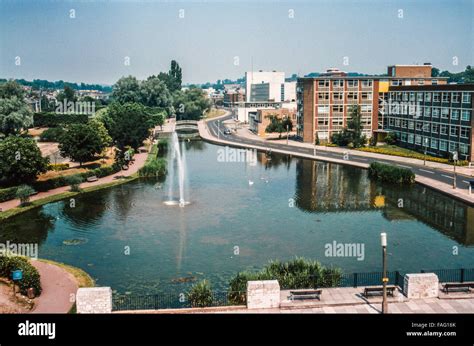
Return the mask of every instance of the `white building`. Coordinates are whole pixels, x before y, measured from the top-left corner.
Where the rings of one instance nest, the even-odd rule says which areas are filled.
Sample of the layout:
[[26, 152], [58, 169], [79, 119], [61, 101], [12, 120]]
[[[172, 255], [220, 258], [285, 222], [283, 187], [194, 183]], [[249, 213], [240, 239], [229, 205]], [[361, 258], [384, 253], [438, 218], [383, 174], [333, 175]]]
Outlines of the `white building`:
[[250, 71], [245, 73], [246, 85], [246, 102], [266, 102], [268, 101], [281, 102], [282, 86], [285, 82], [285, 72], [278, 72]]

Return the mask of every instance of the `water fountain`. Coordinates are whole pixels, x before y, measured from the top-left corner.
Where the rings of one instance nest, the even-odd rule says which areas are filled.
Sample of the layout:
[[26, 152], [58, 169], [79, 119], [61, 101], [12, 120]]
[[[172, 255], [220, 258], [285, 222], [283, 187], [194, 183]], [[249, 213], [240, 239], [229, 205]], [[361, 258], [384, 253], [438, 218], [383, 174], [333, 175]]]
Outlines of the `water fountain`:
[[[168, 187], [168, 200], [164, 202], [167, 205], [179, 205], [181, 208], [190, 203], [187, 199], [186, 168], [186, 164], [184, 142], [181, 146], [176, 132], [173, 132], [171, 137], [167, 155], [168, 173], [169, 184]], [[177, 172], [177, 179], [179, 196], [176, 200], [174, 189], [175, 191], [175, 175]]]

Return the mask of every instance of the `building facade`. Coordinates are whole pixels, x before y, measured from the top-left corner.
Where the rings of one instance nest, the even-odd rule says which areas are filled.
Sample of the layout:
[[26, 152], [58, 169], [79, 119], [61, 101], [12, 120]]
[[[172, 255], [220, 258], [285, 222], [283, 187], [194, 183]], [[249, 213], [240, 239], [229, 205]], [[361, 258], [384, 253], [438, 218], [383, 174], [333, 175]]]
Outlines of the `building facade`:
[[459, 160], [474, 161], [474, 154], [472, 149], [473, 139], [472, 129], [474, 125], [473, 112], [473, 104], [474, 84], [448, 84], [446, 85], [418, 85], [390, 87], [388, 97], [387, 130], [396, 134], [398, 139], [398, 145], [421, 152], [425, 151], [431, 155], [442, 157], [448, 157], [450, 153], [457, 151]]
[[273, 115], [281, 119], [288, 118], [295, 124], [296, 120], [296, 110], [287, 108], [281, 108], [279, 109], [260, 109], [255, 113], [251, 114], [249, 118], [249, 129], [258, 135], [264, 137], [266, 134], [265, 130], [270, 123], [269, 116]]

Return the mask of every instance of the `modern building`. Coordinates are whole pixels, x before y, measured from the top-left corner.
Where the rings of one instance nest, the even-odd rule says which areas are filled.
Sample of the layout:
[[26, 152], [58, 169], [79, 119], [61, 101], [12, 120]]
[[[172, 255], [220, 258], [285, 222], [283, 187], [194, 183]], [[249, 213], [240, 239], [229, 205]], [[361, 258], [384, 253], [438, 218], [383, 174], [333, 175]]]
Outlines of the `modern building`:
[[473, 141], [473, 130], [474, 123], [473, 114], [473, 104], [474, 84], [448, 84], [444, 85], [410, 85], [389, 87], [388, 96], [387, 130], [396, 134], [400, 146], [423, 152], [425, 151], [431, 155], [442, 157], [448, 157], [453, 151], [457, 151], [460, 160], [474, 161], [474, 154], [472, 149]]
[[235, 103], [235, 106], [232, 110], [233, 116], [240, 122], [245, 123], [249, 123], [251, 118], [257, 115], [258, 110], [266, 109], [273, 110], [282, 108], [282, 102], [277, 102], [269, 101], [263, 102], [241, 102]]
[[245, 96], [239, 87], [235, 89], [224, 90], [224, 94], [223, 103], [225, 107], [233, 107], [237, 105], [237, 103], [246, 101], [245, 100]]
[[447, 78], [431, 78], [432, 65], [428, 64], [423, 65], [396, 65], [388, 67], [388, 72], [386, 76], [352, 76], [334, 67], [316, 77], [308, 77], [298, 78], [297, 87], [297, 137], [306, 142], [314, 144], [317, 138], [322, 142], [329, 142], [333, 133], [340, 132], [346, 127], [352, 106], [360, 106], [363, 126], [363, 133], [369, 138], [378, 133], [384, 134], [387, 126], [385, 117], [386, 111], [385, 106], [390, 86], [409, 85], [447, 84]]
[[275, 72], [277, 71], [268, 72], [259, 70], [261, 71], [250, 71], [245, 73], [246, 89], [246, 102], [253, 102], [268, 101], [281, 102], [282, 86], [285, 82], [285, 72]]

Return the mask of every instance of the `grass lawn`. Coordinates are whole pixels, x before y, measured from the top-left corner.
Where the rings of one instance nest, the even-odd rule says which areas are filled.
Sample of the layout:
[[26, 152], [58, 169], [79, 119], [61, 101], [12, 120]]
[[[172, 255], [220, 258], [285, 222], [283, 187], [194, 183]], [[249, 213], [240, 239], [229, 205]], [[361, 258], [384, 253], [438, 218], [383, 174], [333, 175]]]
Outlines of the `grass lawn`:
[[212, 108], [211, 110], [203, 114], [205, 119], [209, 119], [224, 115], [225, 114], [225, 110], [221, 109]]
[[[377, 153], [387, 155], [398, 156], [403, 157], [423, 160], [424, 156], [422, 153], [412, 150], [400, 147], [393, 145], [382, 145], [384, 146], [370, 147], [366, 147], [355, 149], [360, 151]], [[426, 154], [426, 161], [436, 162], [446, 164], [453, 165], [448, 159], [444, 158], [437, 157]], [[467, 165], [467, 161], [458, 161], [457, 164], [459, 166]]]

